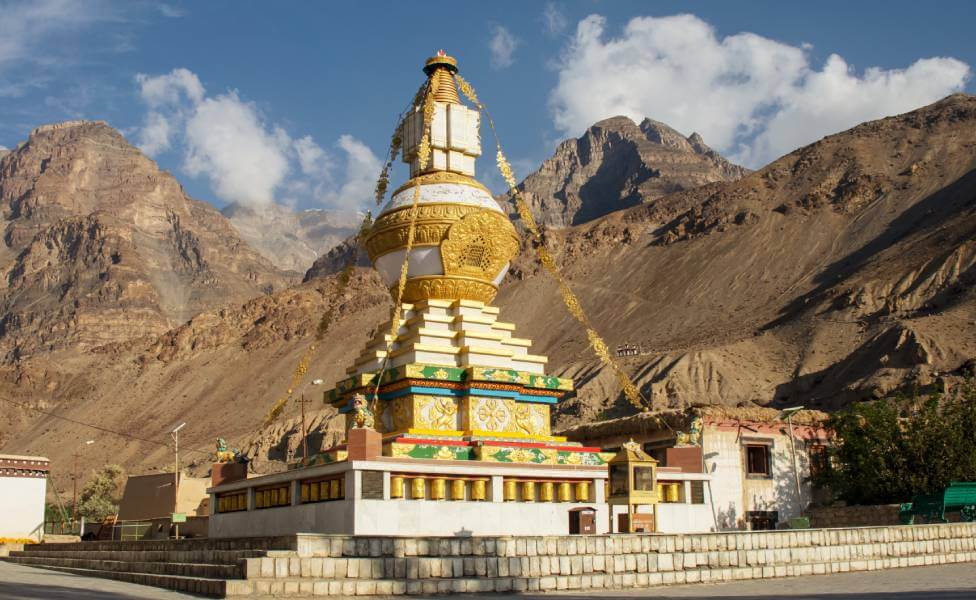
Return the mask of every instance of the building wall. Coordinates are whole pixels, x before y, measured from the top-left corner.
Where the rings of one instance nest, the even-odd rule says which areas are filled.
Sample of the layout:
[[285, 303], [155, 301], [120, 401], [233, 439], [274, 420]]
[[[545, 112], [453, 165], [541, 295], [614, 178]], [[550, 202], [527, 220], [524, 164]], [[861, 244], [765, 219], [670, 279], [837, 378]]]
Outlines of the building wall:
[[39, 541], [43, 538], [46, 488], [47, 479], [43, 477], [0, 477], [0, 537], [34, 539]]
[[[796, 440], [796, 460], [800, 483], [800, 494], [798, 498], [794, 475], [792, 454], [789, 436], [762, 429], [755, 431], [744, 426], [733, 428], [706, 426], [703, 437], [703, 446], [706, 470], [712, 477], [711, 486], [719, 529], [748, 529], [747, 515], [751, 511], [777, 511], [779, 524], [801, 515], [812, 499], [812, 488], [807, 480], [810, 474], [809, 465], [808, 443], [802, 439]], [[771, 478], [752, 477], [748, 475], [744, 448], [749, 442], [769, 443], [771, 456]]]
[[[345, 462], [296, 470], [230, 483], [212, 488], [211, 506], [218, 506], [217, 494], [248, 490], [248, 510], [213, 514], [210, 518], [209, 537], [269, 536], [303, 533], [410, 536], [509, 535], [554, 535], [569, 534], [569, 510], [580, 507], [592, 508], [596, 513], [596, 533], [606, 533], [609, 522], [608, 510], [604, 493], [605, 468], [584, 466], [556, 467], [548, 465], [488, 463], [469, 464], [465, 461], [429, 461], [385, 458], [381, 460]], [[425, 499], [392, 498], [390, 494], [390, 472], [403, 474], [412, 472], [425, 477], [462, 477], [476, 475], [490, 478], [485, 501], [437, 500]], [[589, 484], [592, 502], [503, 501], [503, 483], [506, 477], [533, 479], [556, 477]], [[340, 473], [345, 475], [345, 499], [302, 503], [298, 491], [301, 480]], [[292, 506], [257, 509], [254, 502], [254, 489], [265, 485], [287, 483], [292, 486]], [[363, 472], [383, 472], [382, 498], [363, 498]]]

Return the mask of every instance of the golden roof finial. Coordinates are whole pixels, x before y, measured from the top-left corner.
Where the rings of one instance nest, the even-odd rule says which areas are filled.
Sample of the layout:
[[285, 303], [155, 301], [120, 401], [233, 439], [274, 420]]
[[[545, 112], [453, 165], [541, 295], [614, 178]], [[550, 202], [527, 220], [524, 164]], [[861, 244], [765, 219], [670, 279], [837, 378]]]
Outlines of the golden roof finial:
[[459, 104], [460, 100], [452, 74], [458, 71], [456, 59], [446, 54], [443, 50], [439, 50], [436, 55], [427, 59], [423, 69], [429, 78], [436, 79], [437, 89], [435, 100], [441, 102]]

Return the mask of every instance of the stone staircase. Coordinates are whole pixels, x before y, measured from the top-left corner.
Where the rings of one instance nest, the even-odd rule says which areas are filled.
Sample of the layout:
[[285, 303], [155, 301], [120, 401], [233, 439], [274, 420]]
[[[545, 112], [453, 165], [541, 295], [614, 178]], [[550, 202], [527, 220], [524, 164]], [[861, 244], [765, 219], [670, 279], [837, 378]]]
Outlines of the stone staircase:
[[295, 535], [271, 538], [249, 538], [214, 540], [200, 539], [174, 541], [168, 540], [157, 541], [50, 543], [29, 545], [20, 551], [13, 551], [5, 560], [19, 564], [61, 571], [80, 575], [107, 578], [207, 596], [224, 597], [233, 591], [235, 584], [243, 583], [245, 561], [253, 558], [297, 555], [297, 543]]
[[406, 538], [355, 537], [308, 534], [281, 537], [145, 542], [105, 542], [35, 545], [13, 553], [7, 561], [87, 575], [105, 577], [210, 596], [290, 597], [508, 592], [646, 587], [660, 585], [782, 577], [976, 561], [976, 523], [678, 535], [611, 535], [546, 537]]

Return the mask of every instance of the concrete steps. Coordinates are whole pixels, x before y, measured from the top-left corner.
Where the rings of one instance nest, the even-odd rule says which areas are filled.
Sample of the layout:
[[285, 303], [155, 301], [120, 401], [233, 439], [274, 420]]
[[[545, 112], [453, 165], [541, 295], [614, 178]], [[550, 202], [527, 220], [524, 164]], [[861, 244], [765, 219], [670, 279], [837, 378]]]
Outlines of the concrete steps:
[[185, 577], [220, 579], [239, 579], [243, 578], [241, 565], [195, 563], [122, 561], [78, 558], [52, 557], [32, 557], [12, 556], [8, 561], [23, 565], [49, 568], [58, 567], [113, 572], [128, 572], [161, 575], [173, 575]]
[[27, 563], [20, 563], [41, 568], [83, 576], [104, 578], [200, 595], [222, 598], [227, 596], [227, 585], [231, 580], [145, 573], [127, 572], [119, 572], [69, 567], [46, 566]]

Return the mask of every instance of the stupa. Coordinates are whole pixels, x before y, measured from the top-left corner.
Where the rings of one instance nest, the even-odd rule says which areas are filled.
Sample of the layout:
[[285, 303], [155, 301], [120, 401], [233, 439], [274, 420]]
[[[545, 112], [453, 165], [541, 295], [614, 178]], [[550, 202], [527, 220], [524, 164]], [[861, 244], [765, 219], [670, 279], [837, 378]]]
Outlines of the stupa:
[[[410, 179], [396, 190], [380, 212], [364, 243], [370, 259], [396, 299], [401, 268], [407, 254], [408, 231], [412, 221], [415, 228], [396, 339], [391, 339], [392, 323], [384, 324], [346, 373], [350, 376], [325, 395], [326, 400], [348, 416], [347, 429], [352, 427], [352, 396], [363, 393], [374, 408], [375, 429], [383, 434], [383, 452], [386, 456], [544, 464], [599, 465], [606, 463], [598, 452], [550, 434], [550, 408], [574, 388], [571, 380], [545, 374], [546, 357], [531, 353], [532, 341], [515, 335], [515, 325], [499, 320], [499, 310], [490, 305], [520, 245], [516, 230], [486, 187], [475, 179], [475, 159], [480, 155], [479, 112], [461, 103], [452, 74], [458, 69], [454, 58], [441, 54], [426, 61], [424, 71], [436, 84], [435, 104], [430, 129], [431, 159], [425, 169], [416, 158], [424, 131], [422, 110], [407, 116], [402, 125], [402, 160], [409, 165]], [[341, 447], [330, 458], [342, 457]]]
[[[485, 186], [475, 179], [475, 161], [480, 154], [480, 112], [461, 102], [455, 80], [457, 60], [440, 52], [424, 65], [433, 104], [418, 98], [398, 129], [403, 161], [409, 165], [409, 180], [393, 192], [364, 240], [368, 256], [400, 305], [323, 400], [346, 415], [346, 441], [283, 472], [212, 487], [210, 537], [328, 533], [368, 535], [550, 535], [570, 533], [572, 523], [596, 523], [592, 532], [606, 531], [610, 519], [604, 493], [609, 455], [551, 434], [550, 409], [574, 387], [571, 380], [545, 374], [546, 357], [531, 353], [532, 341], [515, 335], [515, 325], [499, 319], [499, 309], [490, 305], [520, 245], [517, 232]], [[406, 261], [406, 278], [401, 290], [401, 272]]]

